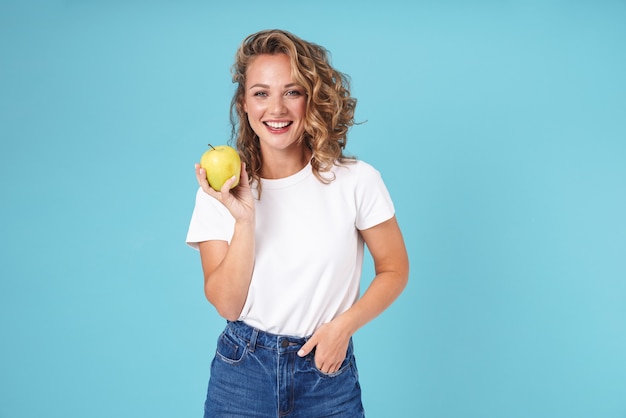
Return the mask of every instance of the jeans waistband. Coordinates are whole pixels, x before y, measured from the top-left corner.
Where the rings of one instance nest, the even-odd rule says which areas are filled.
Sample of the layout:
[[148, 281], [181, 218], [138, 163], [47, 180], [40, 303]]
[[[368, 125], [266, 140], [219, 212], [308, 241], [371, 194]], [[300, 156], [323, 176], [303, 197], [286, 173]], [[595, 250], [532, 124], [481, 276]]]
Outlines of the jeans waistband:
[[241, 339], [245, 341], [250, 351], [254, 351], [255, 348], [259, 347], [284, 352], [297, 351], [308, 341], [309, 337], [300, 337], [285, 335], [278, 335], [259, 330], [246, 324], [242, 321], [236, 321], [234, 322], [228, 321], [227, 328], [233, 333]]

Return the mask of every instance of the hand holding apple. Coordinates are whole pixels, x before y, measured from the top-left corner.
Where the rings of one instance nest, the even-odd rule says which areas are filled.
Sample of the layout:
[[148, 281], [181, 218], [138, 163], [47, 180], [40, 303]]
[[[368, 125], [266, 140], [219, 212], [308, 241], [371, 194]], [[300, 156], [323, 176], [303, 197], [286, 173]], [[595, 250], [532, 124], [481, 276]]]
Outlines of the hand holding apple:
[[231, 188], [236, 187], [239, 183], [241, 168], [241, 160], [236, 150], [230, 146], [222, 145], [214, 147], [209, 143], [210, 149], [205, 152], [201, 157], [200, 163], [200, 167], [206, 171], [207, 180], [209, 184], [214, 190], [219, 191], [227, 180], [235, 176], [236, 180]]
[[[227, 146], [212, 147], [209, 143], [211, 149], [205, 152], [201, 159], [201, 164], [195, 163], [195, 173], [199, 184], [203, 191], [223, 204], [229, 211], [237, 222], [244, 224], [254, 224], [255, 214], [255, 200], [249, 183], [249, 179], [245, 167], [245, 163], [240, 162], [240, 158], [235, 149]], [[229, 193], [226, 189], [222, 194], [222, 188], [230, 189]]]

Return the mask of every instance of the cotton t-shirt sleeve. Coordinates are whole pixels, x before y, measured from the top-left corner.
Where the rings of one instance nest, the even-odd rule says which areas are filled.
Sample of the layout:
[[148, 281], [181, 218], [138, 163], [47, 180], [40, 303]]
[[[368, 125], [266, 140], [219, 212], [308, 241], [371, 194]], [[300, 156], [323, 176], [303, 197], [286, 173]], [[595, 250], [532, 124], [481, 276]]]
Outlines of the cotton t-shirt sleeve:
[[230, 242], [234, 229], [234, 219], [225, 207], [218, 201], [204, 192], [200, 187], [196, 194], [196, 200], [189, 227], [186, 239], [186, 243], [193, 248], [197, 249], [200, 242], [212, 240], [220, 240]]
[[357, 208], [357, 215], [355, 223], [357, 229], [362, 230], [370, 228], [390, 219], [395, 215], [395, 209], [391, 197], [382, 179], [380, 172], [370, 165], [360, 161], [355, 192], [355, 196]]

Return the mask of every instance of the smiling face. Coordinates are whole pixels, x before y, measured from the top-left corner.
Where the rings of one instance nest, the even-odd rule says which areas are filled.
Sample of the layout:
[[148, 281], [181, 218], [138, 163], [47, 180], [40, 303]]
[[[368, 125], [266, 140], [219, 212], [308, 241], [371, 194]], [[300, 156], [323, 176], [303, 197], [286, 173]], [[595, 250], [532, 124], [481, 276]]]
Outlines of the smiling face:
[[262, 153], [266, 155], [278, 151], [302, 151], [303, 144], [300, 140], [303, 134], [306, 110], [306, 94], [304, 88], [296, 83], [292, 77], [290, 59], [286, 54], [263, 54], [256, 57], [249, 66], [246, 73], [245, 94], [243, 104], [250, 125], [259, 138]]

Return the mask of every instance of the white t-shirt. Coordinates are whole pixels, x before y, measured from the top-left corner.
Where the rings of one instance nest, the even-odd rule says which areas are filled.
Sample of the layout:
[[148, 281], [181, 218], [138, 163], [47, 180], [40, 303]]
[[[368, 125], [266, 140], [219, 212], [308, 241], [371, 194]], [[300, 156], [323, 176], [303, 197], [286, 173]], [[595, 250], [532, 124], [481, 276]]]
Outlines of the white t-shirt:
[[[378, 171], [365, 162], [358, 161], [333, 168], [334, 180], [328, 185], [315, 178], [310, 165], [290, 177], [273, 180], [262, 179], [262, 198], [255, 201], [256, 217], [256, 248], [254, 268], [248, 295], [239, 319], [251, 326], [270, 333], [304, 337], [310, 335], [321, 325], [328, 322], [349, 308], [359, 298], [359, 287], [364, 250], [364, 243], [358, 231], [372, 227], [389, 219], [395, 214], [393, 203]], [[186, 240], [187, 244], [197, 249], [199, 242], [210, 240], [224, 240], [230, 242], [234, 227], [234, 219], [222, 204], [199, 189]]]

